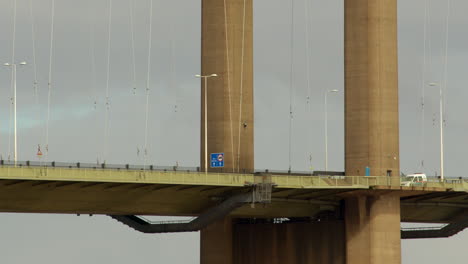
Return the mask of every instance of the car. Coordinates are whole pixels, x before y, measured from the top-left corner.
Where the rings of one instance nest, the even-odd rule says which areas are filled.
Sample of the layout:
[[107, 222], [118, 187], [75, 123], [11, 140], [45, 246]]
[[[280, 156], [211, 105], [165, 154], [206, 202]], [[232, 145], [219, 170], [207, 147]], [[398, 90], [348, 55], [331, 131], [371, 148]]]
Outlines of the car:
[[410, 174], [403, 177], [402, 178], [401, 182], [401, 186], [424, 186], [427, 182], [427, 178], [426, 174], [422, 173], [413, 173], [415, 174]]

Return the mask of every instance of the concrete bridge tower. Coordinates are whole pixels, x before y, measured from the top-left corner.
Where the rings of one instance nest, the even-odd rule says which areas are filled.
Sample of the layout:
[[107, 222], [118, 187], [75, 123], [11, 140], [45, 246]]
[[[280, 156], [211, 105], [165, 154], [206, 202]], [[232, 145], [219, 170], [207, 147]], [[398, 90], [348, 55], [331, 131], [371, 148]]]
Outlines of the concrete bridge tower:
[[[401, 263], [400, 226], [400, 197], [392, 194], [383, 195], [370, 191], [346, 196], [343, 208], [343, 221], [292, 224], [288, 226], [255, 224], [240, 227], [233, 224], [232, 219], [227, 218], [201, 231], [201, 264], [236, 263], [390, 263]], [[399, 178], [399, 153], [397, 51], [397, 0], [344, 0], [345, 12], [345, 164], [347, 175], [364, 175], [367, 166], [372, 176], [388, 176], [390, 180]], [[253, 169], [253, 71], [252, 0], [202, 0], [202, 74], [207, 75], [215, 73], [220, 77], [208, 79], [208, 153], [225, 152], [225, 169], [235, 171]], [[202, 133], [201, 164], [204, 164], [204, 121], [202, 117]]]
[[[253, 32], [252, 19], [253, 15], [252, 0], [202, 0], [202, 75], [218, 74], [217, 77], [207, 78], [207, 126], [208, 130], [207, 139], [208, 156], [212, 153], [224, 153], [224, 169], [211, 168], [208, 160], [208, 171], [243, 172], [252, 172], [254, 168], [254, 151], [253, 136], [254, 132], [253, 113]], [[205, 142], [204, 83], [205, 79], [202, 79], [202, 95], [201, 110], [202, 114], [201, 137], [201, 145], [200, 154], [202, 171], [204, 171], [205, 159]]]

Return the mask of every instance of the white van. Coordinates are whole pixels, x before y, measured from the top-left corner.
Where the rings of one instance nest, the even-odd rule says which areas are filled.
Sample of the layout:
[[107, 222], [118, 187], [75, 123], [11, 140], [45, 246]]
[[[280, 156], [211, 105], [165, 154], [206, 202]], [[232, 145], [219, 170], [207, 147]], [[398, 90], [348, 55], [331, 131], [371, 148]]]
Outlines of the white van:
[[413, 173], [415, 174], [410, 174], [403, 177], [402, 176], [401, 182], [401, 186], [424, 186], [427, 182], [427, 176], [423, 173]]

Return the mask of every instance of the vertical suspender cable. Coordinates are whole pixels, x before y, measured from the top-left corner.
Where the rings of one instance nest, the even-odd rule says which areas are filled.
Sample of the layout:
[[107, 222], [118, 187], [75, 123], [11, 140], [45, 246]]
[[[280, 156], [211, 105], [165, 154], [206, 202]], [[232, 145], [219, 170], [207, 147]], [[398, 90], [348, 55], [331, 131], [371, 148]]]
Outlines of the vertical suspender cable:
[[[382, 67], [381, 63], [382, 53], [382, 49], [380, 45], [378, 48], [377, 64], [378, 66], [377, 81], [378, 93], [379, 106], [377, 107], [381, 107], [384, 105], [383, 102], [384, 98], [382, 96], [382, 84], [381, 73]], [[382, 22], [381, 19], [378, 23], [378, 43], [383, 43], [381, 42], [382, 38]], [[382, 125], [382, 119], [383, 121], [382, 112], [384, 111], [379, 111], [379, 134], [383, 136]], [[380, 17], [382, 17], [383, 11], [381, 1], [378, 1], [379, 18]], [[379, 140], [379, 150], [382, 154], [382, 141], [384, 140]], [[379, 155], [380, 159], [379, 163], [380, 161], [381, 166], [383, 166], [383, 155]], [[391, 156], [396, 155], [393, 153], [391, 153]], [[400, 174], [400, 171], [395, 173]], [[377, 176], [384, 176], [381, 174]], [[389, 158], [388, 156], [384, 158]], [[370, 160], [370, 157], [367, 159]]]
[[240, 68], [241, 66], [240, 76], [240, 87], [239, 108], [239, 113], [238, 134], [238, 139], [237, 160], [237, 170], [239, 173], [240, 169], [240, 162], [241, 140], [241, 127], [243, 126], [242, 121], [243, 92], [243, 88], [244, 60], [245, 38], [245, 24], [246, 16], [245, 18], [246, 8], [246, 0], [244, 0], [243, 3], [243, 11], [242, 30], [242, 34], [241, 55], [241, 61]]
[[[432, 36], [431, 25], [432, 27], [431, 18], [431, 11], [432, 7], [431, 2], [430, 0], [427, 0], [428, 11], [427, 14], [427, 26], [428, 24], [427, 31], [427, 40], [428, 38], [427, 47], [427, 51], [428, 55], [427, 60], [427, 67], [429, 74], [432, 74]], [[433, 112], [432, 121], [434, 127], [435, 125], [435, 115]]]
[[16, 26], [17, 8], [17, 0], [13, 0], [13, 25], [12, 42], [12, 51], [11, 64], [14, 64], [15, 62], [15, 57], [16, 33]]
[[[93, 11], [92, 3], [94, 3], [94, 0], [88, 0], [89, 24], [89, 48], [91, 60], [90, 64], [91, 68], [91, 72], [93, 96], [92, 100], [93, 102], [93, 110], [95, 114], [95, 125], [96, 129], [100, 124], [99, 119], [97, 108], [97, 104], [98, 99], [97, 88], [96, 82], [97, 82], [96, 70], [95, 49], [95, 31], [94, 27], [95, 19], [95, 14]], [[100, 163], [99, 158], [99, 151], [96, 147], [96, 161], [98, 165]]]
[[49, 57], [49, 63], [48, 84], [48, 90], [47, 109], [46, 130], [45, 134], [46, 140], [45, 138], [46, 150], [45, 155], [47, 161], [49, 149], [49, 136], [50, 114], [51, 97], [52, 83], [52, 69], [53, 57], [54, 31], [55, 9], [55, 0], [52, 0], [51, 14], [50, 35]]
[[445, 127], [447, 113], [446, 115], [446, 108], [447, 102], [446, 104], [447, 92], [448, 71], [448, 55], [449, 35], [449, 26], [450, 18], [451, 0], [447, 0], [447, 4], [446, 25], [446, 29], [445, 44], [444, 65], [444, 80], [443, 91], [444, 89], [443, 98], [443, 110], [444, 114], [443, 119], [443, 124]]
[[[227, 66], [227, 81], [228, 91], [229, 113], [230, 124], [231, 146], [231, 162], [233, 170], [234, 170], [235, 166], [234, 149], [234, 142], [232, 118], [232, 114], [231, 93], [230, 68], [230, 56], [229, 52], [231, 51], [229, 50], [228, 25], [227, 0], [224, 0], [224, 5], [225, 35], [226, 60]], [[206, 75], [211, 73], [202, 73]], [[205, 91], [206, 94], [209, 91]], [[209, 120], [205, 120], [206, 123]], [[207, 81], [206, 78], [205, 81]]]
[[[176, 83], [177, 76], [176, 75], [175, 51], [174, 28], [174, 24], [171, 24], [170, 31], [170, 83], [170, 89], [173, 90], [175, 97], [174, 104], [174, 108], [175, 118], [177, 118], [178, 108], [178, 91]], [[174, 166], [178, 167], [179, 162], [176, 158], [175, 164], [177, 164]]]
[[[38, 90], [37, 70], [36, 55], [35, 33], [35, 22], [33, 8], [33, 0], [29, 0], [29, 8], [31, 23], [32, 48], [33, 58], [33, 68], [34, 80], [33, 84], [35, 101], [36, 105], [37, 116], [37, 120], [40, 120], [40, 108]], [[38, 142], [38, 153], [40, 150], [40, 142]]]
[[310, 21], [309, 12], [309, 0], [305, 0], [305, 15], [306, 19], [305, 28], [306, 41], [305, 39], [306, 45], [306, 68], [307, 94], [306, 103], [308, 107], [309, 115], [311, 110], [310, 101], [311, 90], [310, 89], [310, 66], [309, 37], [309, 25]]
[[[177, 81], [176, 83], [177, 78], [176, 71], [175, 50], [175, 45], [174, 28], [174, 24], [171, 24], [170, 29], [170, 82], [170, 89], [173, 90], [175, 98], [174, 103], [174, 112], [176, 116], [175, 117], [177, 120], [177, 114], [179, 110], [178, 101], [178, 96]], [[179, 164], [179, 162], [176, 158], [175, 165], [177, 168]]]
[[[137, 91], [136, 72], [136, 59], [135, 52], [134, 21], [134, 0], [129, 0], [129, 15], [130, 29], [131, 45], [132, 55], [131, 53], [132, 59], [132, 95], [136, 95]], [[140, 105], [137, 97], [136, 96], [134, 97], [135, 109]], [[140, 151], [140, 149], [137, 144], [136, 151], [137, 157], [139, 157]]]
[[175, 52], [175, 43], [173, 30], [173, 25], [171, 26], [170, 41], [170, 53], [171, 59], [170, 57], [171, 63], [171, 69], [170, 67], [171, 72], [171, 76], [170, 85], [171, 89], [174, 89], [175, 97], [174, 108], [174, 112], [177, 113], [178, 111], [178, 92], [176, 82], [177, 78], [176, 71]]
[[134, 27], [134, 18], [133, 20], [134, 12], [134, 0], [129, 0], [129, 13], [131, 37], [132, 60], [132, 64], [133, 84], [132, 83], [133, 89], [133, 94], [136, 94], [136, 73], [135, 46]]
[[421, 167], [421, 171], [424, 171], [424, 157], [425, 151], [424, 153], [425, 147], [425, 127], [424, 129], [425, 121], [425, 95], [426, 77], [425, 79], [426, 73], [426, 53], [427, 31], [427, 19], [428, 17], [427, 12], [428, 12], [427, 7], [427, 1], [424, 1], [425, 5], [424, 7], [423, 40], [423, 67], [422, 71], [421, 104], [421, 139], [420, 143], [421, 151], [421, 161], [420, 165]]
[[[309, 41], [309, 26], [310, 20], [309, 11], [310, 7], [309, 4], [309, 0], [305, 0], [305, 20], [306, 18], [305, 26], [306, 48], [306, 75], [307, 81], [306, 79], [307, 89], [307, 97], [306, 99], [307, 109], [309, 117], [311, 117], [311, 109], [310, 98], [311, 94], [310, 79], [310, 55], [309, 48], [310, 50]], [[309, 128], [310, 142], [309, 163], [310, 161], [309, 167], [310, 171], [312, 167], [312, 138], [313, 140], [312, 133], [312, 126], [308, 126]]]
[[292, 137], [293, 109], [292, 105], [293, 99], [293, 92], [294, 86], [293, 88], [294, 81], [293, 83], [294, 61], [294, 0], [291, 0], [291, 22], [290, 43], [290, 53], [291, 57], [290, 64], [290, 79], [289, 112], [290, 115], [289, 120], [289, 171], [291, 171], [292, 165], [291, 166], [292, 150]]
[[427, 46], [428, 52], [427, 50], [428, 55], [427, 59], [428, 67], [427, 65], [428, 71], [430, 74], [432, 71], [432, 49], [431, 24], [431, 1], [429, 0], [427, 0], [428, 11], [427, 14], [427, 26], [428, 24], [427, 33], [427, 37], [428, 41]]
[[147, 157], [148, 153], [147, 149], [148, 137], [148, 129], [149, 107], [149, 98], [150, 84], [151, 62], [152, 37], [152, 33], [153, 13], [153, 0], [151, 0], [150, 3], [150, 16], [149, 21], [150, 19], [149, 30], [148, 48], [147, 69], [146, 91], [145, 121], [145, 125], [144, 144], [144, 169], [146, 169]]
[[[432, 8], [431, 1], [429, 0], [427, 0], [428, 10], [428, 14], [427, 12], [428, 18], [428, 25], [427, 34], [428, 42], [427, 46], [428, 52], [428, 59], [427, 57], [428, 63], [428, 67], [427, 65], [428, 71], [431, 75], [433, 70], [432, 51], [432, 33], [431, 29], [432, 25], [431, 20], [431, 12]], [[432, 126], [435, 126], [435, 122], [436, 118], [435, 113], [432, 113]], [[435, 172], [435, 175], [437, 175], [437, 172]]]
[[103, 155], [104, 163], [106, 163], [107, 159], [108, 143], [110, 120], [110, 100], [109, 96], [110, 96], [109, 92], [110, 70], [110, 57], [111, 49], [112, 17], [112, 0], [109, 0], [109, 10], [108, 27], [108, 31], [107, 54], [107, 62], [106, 85], [106, 91], [105, 89], [106, 102], [104, 129], [104, 151]]
[[[15, 64], [15, 56], [16, 36], [16, 25], [17, 5], [17, 0], [13, 0], [13, 23], [12, 44], [12, 49], [11, 64]], [[8, 143], [8, 160], [10, 160], [11, 150], [11, 134], [12, 124], [11, 124], [13, 117], [12, 119], [13, 102], [14, 98], [10, 96], [9, 120], [9, 124]], [[13, 93], [14, 79], [14, 72], [12, 68], [11, 75], [11, 93]]]

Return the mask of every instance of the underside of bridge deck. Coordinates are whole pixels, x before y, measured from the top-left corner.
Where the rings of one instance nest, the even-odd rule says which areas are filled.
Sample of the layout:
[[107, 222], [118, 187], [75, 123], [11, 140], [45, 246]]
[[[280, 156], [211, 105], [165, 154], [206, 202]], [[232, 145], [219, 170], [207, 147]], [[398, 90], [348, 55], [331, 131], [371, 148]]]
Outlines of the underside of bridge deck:
[[[224, 199], [241, 192], [249, 191], [249, 187], [215, 186], [198, 185], [125, 183], [105, 182], [59, 181], [0, 179], [0, 212], [57, 213], [83, 214], [134, 215], [155, 215], [196, 216]], [[372, 190], [320, 188], [315, 189], [281, 188], [272, 189], [271, 204], [261, 204], [254, 207], [247, 205], [241, 207], [232, 212], [231, 216], [238, 218], [279, 218], [314, 217], [324, 212], [338, 212], [345, 198], [356, 195], [385, 194], [392, 193], [400, 197], [401, 205], [401, 222], [412, 222], [450, 223], [459, 215], [468, 209], [468, 193], [451, 191], [446, 189], [432, 190], [403, 190], [382, 186], [376, 190]]]

